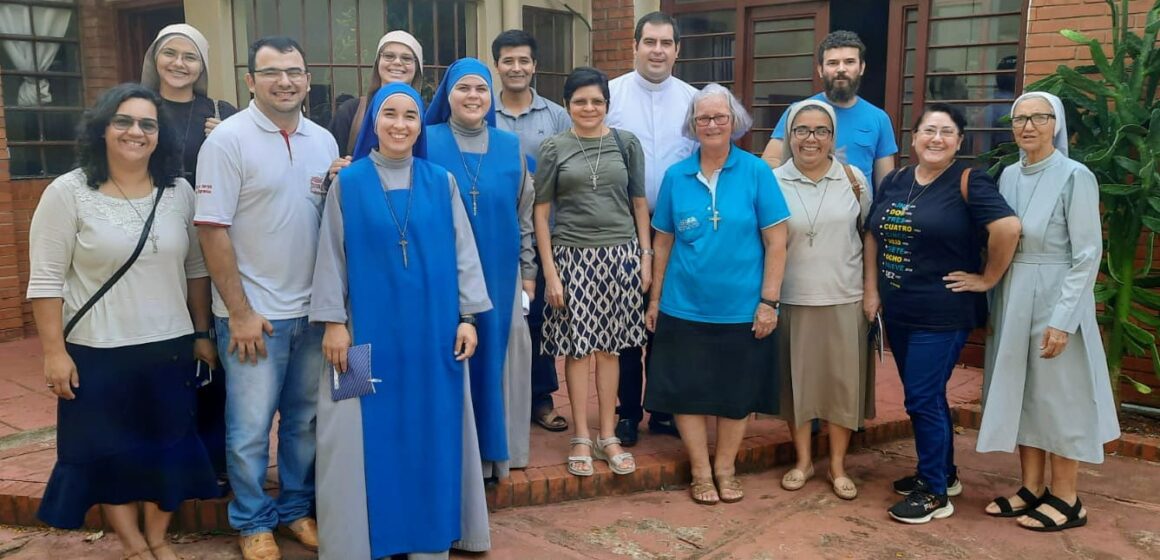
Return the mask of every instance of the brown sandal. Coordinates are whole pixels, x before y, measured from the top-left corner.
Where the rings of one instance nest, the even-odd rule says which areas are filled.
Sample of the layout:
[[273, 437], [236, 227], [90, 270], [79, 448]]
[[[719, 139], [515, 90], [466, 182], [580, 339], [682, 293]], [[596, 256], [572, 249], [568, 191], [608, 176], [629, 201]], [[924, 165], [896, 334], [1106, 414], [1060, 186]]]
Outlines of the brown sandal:
[[719, 496], [721, 501], [727, 503], [735, 503], [741, 501], [744, 497], [744, 493], [740, 480], [733, 475], [715, 477]]
[[559, 415], [553, 409], [537, 416], [532, 420], [538, 425], [549, 432], [561, 432], [567, 430], [569, 426], [567, 419]]
[[148, 550], [156, 559], [157, 555], [156, 552], [163, 550], [168, 549], [172, 555], [180, 560], [184, 560], [186, 558], [178, 554], [170, 547], [171, 543], [167, 542], [163, 542], [156, 545], [149, 546]]
[[715, 505], [721, 500], [718, 494], [717, 489], [712, 480], [706, 479], [700, 480], [693, 480], [690, 485], [689, 490], [691, 498], [695, 503], [703, 505]]

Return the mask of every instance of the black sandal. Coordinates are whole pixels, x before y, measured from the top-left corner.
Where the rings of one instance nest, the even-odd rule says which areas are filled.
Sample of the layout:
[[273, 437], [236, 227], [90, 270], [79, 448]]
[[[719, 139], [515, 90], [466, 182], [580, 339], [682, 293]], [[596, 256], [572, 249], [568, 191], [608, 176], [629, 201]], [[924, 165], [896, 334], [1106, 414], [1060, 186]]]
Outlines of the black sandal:
[[1069, 505], [1058, 497], [1052, 495], [1046, 490], [1044, 495], [1040, 500], [1040, 504], [1045, 504], [1050, 506], [1066, 517], [1065, 523], [1058, 524], [1048, 516], [1036, 510], [1028, 511], [1027, 516], [1041, 523], [1041, 527], [1028, 526], [1022, 525], [1021, 526], [1032, 531], [1041, 532], [1055, 532], [1086, 525], [1088, 516], [1080, 516], [1082, 509], [1082, 504], [1078, 496], [1074, 505]]
[[[1009, 499], [1005, 497], [997, 497], [993, 501], [1001, 510], [995, 514], [985, 510], [985, 514], [995, 517], [1007, 518], [1025, 515], [1030, 511], [1034, 511], [1038, 506], [1043, 498], [1039, 496], [1037, 496], [1026, 487], [1022, 487], [1016, 492], [1016, 496], [1023, 500], [1024, 506], [1018, 509], [1012, 507]], [[1047, 495], [1047, 489], [1043, 495]]]

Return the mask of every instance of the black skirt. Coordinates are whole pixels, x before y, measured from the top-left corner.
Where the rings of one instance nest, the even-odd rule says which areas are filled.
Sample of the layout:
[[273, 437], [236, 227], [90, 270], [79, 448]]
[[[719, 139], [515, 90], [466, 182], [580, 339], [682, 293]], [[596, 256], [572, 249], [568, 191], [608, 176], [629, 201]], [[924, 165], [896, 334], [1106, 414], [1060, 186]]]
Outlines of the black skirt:
[[740, 420], [753, 412], [776, 414], [779, 409], [776, 330], [764, 339], [757, 340], [751, 330], [753, 323], [719, 324], [688, 321], [659, 313], [655, 335], [649, 354], [647, 383], [644, 405], [648, 410], [681, 414], [718, 416]]
[[175, 511], [184, 499], [213, 498], [218, 494], [216, 478], [206, 449], [197, 434], [195, 366], [190, 335], [165, 341], [115, 348], [94, 348], [67, 343], [67, 350], [76, 365], [79, 383], [73, 400], [58, 399], [57, 458], [37, 516], [51, 526], [69, 529], [81, 527], [86, 513], [94, 504], [124, 504], [141, 501], [155, 502], [163, 511]]

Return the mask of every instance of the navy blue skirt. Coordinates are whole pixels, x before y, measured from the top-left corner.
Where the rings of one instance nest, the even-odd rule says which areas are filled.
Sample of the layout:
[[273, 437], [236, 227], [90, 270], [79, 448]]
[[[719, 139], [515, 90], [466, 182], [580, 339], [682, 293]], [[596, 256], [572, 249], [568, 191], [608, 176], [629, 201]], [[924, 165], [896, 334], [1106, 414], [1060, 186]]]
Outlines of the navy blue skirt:
[[67, 343], [66, 347], [77, 368], [79, 383], [74, 400], [58, 399], [57, 440], [57, 461], [47, 485], [37, 517], [51, 526], [70, 529], [81, 527], [86, 513], [94, 504], [124, 504], [142, 501], [154, 502], [164, 511], [175, 511], [184, 499], [213, 498], [218, 494], [216, 479], [206, 448], [197, 435], [195, 366], [191, 335], [165, 341], [114, 348], [95, 348]]

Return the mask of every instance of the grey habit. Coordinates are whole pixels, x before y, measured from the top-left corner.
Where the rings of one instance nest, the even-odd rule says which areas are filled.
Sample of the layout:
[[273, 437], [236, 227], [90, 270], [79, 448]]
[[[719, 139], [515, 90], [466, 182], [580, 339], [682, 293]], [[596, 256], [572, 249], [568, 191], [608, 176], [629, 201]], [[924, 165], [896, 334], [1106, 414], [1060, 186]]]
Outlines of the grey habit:
[[[329, 368], [325, 368], [318, 401], [317, 434], [318, 444], [316, 468], [317, 506], [321, 560], [358, 560], [371, 558], [363, 453], [362, 417], [359, 398], [333, 402], [329, 392]], [[313, 322], [346, 323], [348, 318], [343, 219], [339, 183], [336, 179], [327, 195], [316, 263], [309, 318]], [[490, 550], [488, 516], [478, 440], [471, 400], [469, 369], [465, 364], [464, 391], [461, 539], [452, 544], [455, 549], [476, 552]], [[492, 305], [486, 294], [484, 279], [470, 224], [453, 176], [449, 175], [458, 268], [460, 312], [467, 314], [488, 311]], [[408, 185], [411, 159], [391, 160], [372, 150], [370, 155], [385, 189], [405, 189]], [[433, 553], [409, 554], [411, 560], [448, 559], [448, 551]], [[386, 473], [371, 473], [380, 477]]]

